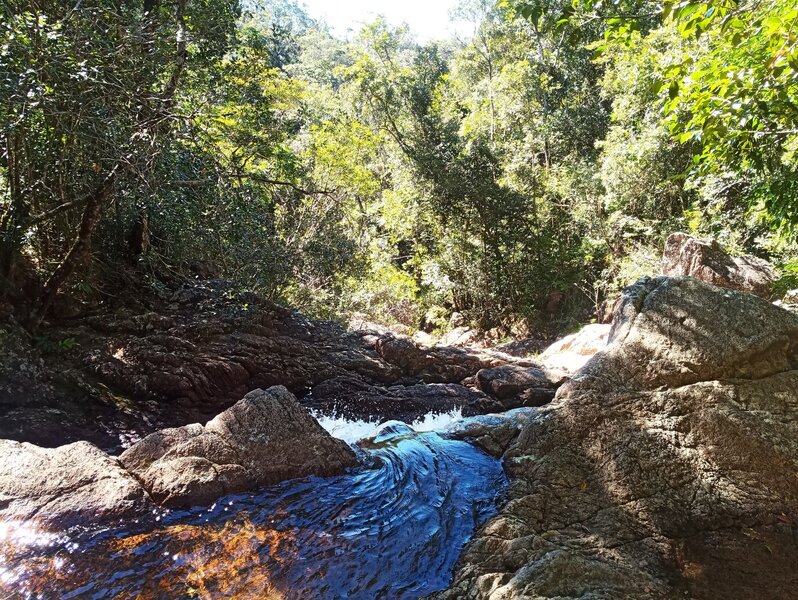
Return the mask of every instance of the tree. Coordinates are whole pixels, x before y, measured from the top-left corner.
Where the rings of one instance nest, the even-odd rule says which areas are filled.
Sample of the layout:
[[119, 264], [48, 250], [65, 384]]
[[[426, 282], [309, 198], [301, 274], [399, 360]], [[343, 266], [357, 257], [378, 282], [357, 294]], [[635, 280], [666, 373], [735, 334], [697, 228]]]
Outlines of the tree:
[[0, 208], [0, 276], [9, 280], [24, 241], [44, 257], [62, 255], [47, 275], [33, 319], [34, 323], [43, 318], [60, 289], [90, 252], [92, 239], [105, 209], [122, 192], [129, 193], [152, 180], [158, 158], [168, 143], [173, 123], [180, 118], [173, 110], [187, 70], [222, 53], [230, 41], [238, 6], [231, 0], [219, 0], [206, 4], [187, 4], [187, 0], [159, 1], [147, 0], [142, 4], [112, 5], [98, 0], [73, 6], [58, 2], [33, 2], [14, 0], [3, 4], [0, 49], [2, 112], [0, 118], [3, 153], [0, 167], [6, 195]]

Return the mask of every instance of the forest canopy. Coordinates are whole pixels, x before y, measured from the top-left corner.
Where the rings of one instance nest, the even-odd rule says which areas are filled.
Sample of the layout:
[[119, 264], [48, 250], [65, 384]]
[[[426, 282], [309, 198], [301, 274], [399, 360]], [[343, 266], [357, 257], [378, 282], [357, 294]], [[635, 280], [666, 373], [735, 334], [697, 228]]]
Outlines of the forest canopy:
[[104, 0], [6, 0], [0, 9], [0, 264], [3, 301], [19, 308], [34, 326], [47, 317], [108, 302], [134, 286], [158, 294], [189, 278], [224, 278], [317, 316], [347, 319], [354, 314], [407, 329], [444, 330], [455, 320], [502, 333], [568, 328], [601, 316], [606, 303], [637, 277], [656, 272], [664, 238], [676, 230], [717, 238], [731, 253], [749, 253], [769, 259], [781, 270], [784, 288], [798, 285], [798, 6], [792, 1], [682, 2], [575, 0], [462, 0], [457, 16], [474, 27], [469, 37], [420, 43], [409, 30], [378, 19], [344, 41], [290, 0], [242, 3], [232, 0], [149, 0], [121, 3]]

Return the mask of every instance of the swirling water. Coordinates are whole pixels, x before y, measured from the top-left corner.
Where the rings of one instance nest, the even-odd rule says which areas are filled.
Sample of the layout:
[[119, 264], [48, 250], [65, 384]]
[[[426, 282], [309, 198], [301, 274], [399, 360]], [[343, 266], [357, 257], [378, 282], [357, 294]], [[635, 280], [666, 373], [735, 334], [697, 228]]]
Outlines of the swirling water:
[[163, 513], [155, 528], [126, 527], [83, 531], [48, 537], [46, 543], [18, 544], [0, 560], [0, 599], [4, 591], [13, 597], [44, 598], [183, 598], [380, 599], [416, 599], [447, 586], [461, 549], [478, 525], [495, 512], [495, 502], [506, 481], [500, 462], [465, 442], [446, 439], [433, 432], [418, 433], [402, 423], [383, 428], [365, 449], [378, 466], [331, 478], [312, 477], [288, 482], [253, 493], [225, 497], [209, 508]]

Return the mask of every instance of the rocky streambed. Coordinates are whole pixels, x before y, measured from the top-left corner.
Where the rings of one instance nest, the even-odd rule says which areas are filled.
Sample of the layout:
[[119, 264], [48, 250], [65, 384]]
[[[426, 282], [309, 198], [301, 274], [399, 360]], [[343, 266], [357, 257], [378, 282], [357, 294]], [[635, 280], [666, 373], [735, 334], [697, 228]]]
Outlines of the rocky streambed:
[[[627, 289], [615, 308], [612, 327], [589, 329], [533, 360], [487, 350], [421, 347], [406, 338], [372, 332], [346, 332], [250, 298], [220, 294], [211, 285], [174, 299], [167, 322], [139, 314], [99, 333], [92, 322], [76, 324], [68, 331], [80, 345], [55, 381], [28, 370], [31, 388], [92, 390], [93, 432], [102, 448], [118, 449], [126, 431], [150, 434], [116, 458], [85, 442], [49, 449], [4, 441], [0, 494], [0, 518], [43, 528], [53, 545], [27, 553], [6, 524], [6, 551], [31, 581], [59, 582], [66, 571], [89, 582], [72, 597], [98, 597], [111, 588], [121, 597], [174, 597], [175, 584], [200, 597], [307, 597], [558, 598], [795, 598], [798, 585], [798, 317], [750, 294], [714, 287], [689, 277], [646, 278]], [[437, 433], [414, 433], [399, 425], [354, 448], [329, 436], [308, 413], [365, 422], [375, 414], [411, 422], [429, 413], [492, 414], [452, 423]], [[5, 424], [4, 435], [26, 440], [38, 433], [23, 420]], [[52, 416], [41, 395], [29, 412], [46, 424]], [[7, 563], [2, 580], [20, 594], [20, 574]], [[83, 458], [94, 466], [72, 480], [65, 476]], [[73, 418], [59, 433], [68, 438], [81, 428]], [[209, 571], [197, 567], [196, 555], [215, 566]], [[89, 523], [91, 531], [75, 533], [69, 526]], [[169, 588], [135, 588], [134, 580]], [[57, 429], [39, 429], [40, 444]], [[111, 489], [123, 490], [116, 505]]]

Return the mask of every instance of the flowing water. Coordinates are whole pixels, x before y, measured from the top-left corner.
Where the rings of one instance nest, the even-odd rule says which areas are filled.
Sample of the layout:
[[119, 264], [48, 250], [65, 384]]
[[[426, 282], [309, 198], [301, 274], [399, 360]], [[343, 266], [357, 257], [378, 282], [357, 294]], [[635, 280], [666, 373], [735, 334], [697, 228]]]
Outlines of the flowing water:
[[[253, 493], [227, 496], [208, 508], [159, 514], [156, 527], [131, 524], [127, 527], [42, 534], [26, 527], [0, 526], [0, 599], [11, 598], [174, 598], [391, 599], [416, 599], [447, 586], [461, 549], [478, 525], [495, 512], [495, 503], [506, 482], [500, 462], [467, 443], [445, 439], [434, 432], [416, 432], [407, 425], [396, 423], [385, 426], [363, 446], [378, 466], [335, 477], [294, 480]], [[339, 437], [354, 437], [360, 425], [345, 426], [333, 418], [325, 424], [330, 429], [337, 425]]]

